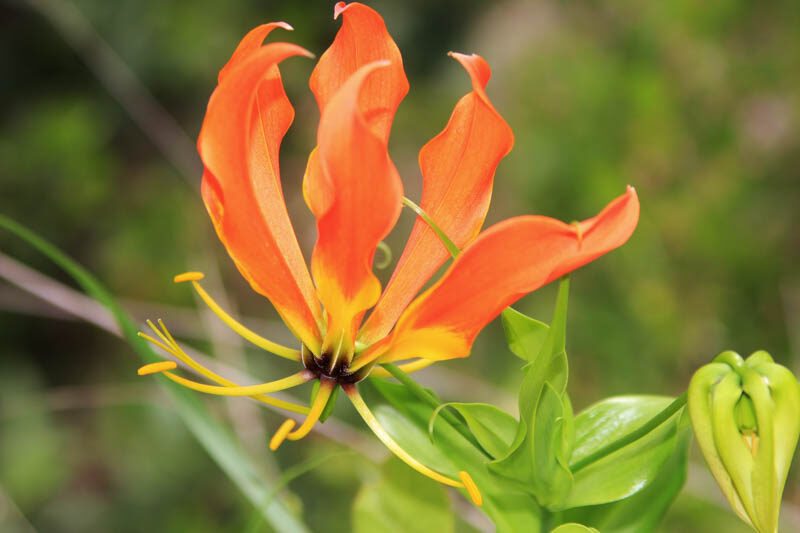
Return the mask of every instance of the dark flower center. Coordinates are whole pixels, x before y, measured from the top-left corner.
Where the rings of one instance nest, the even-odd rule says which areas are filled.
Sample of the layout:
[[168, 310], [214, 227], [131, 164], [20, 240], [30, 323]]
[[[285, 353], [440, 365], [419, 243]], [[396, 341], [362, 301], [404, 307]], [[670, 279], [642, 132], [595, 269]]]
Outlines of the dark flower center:
[[340, 385], [354, 384], [361, 381], [367, 377], [369, 373], [369, 368], [362, 368], [353, 372], [349, 372], [349, 365], [341, 361], [331, 367], [331, 362], [333, 358], [333, 354], [329, 352], [324, 352], [319, 356], [315, 356], [307, 347], [303, 346], [302, 351], [302, 361], [306, 369], [314, 374], [318, 377], [325, 377], [334, 380]]

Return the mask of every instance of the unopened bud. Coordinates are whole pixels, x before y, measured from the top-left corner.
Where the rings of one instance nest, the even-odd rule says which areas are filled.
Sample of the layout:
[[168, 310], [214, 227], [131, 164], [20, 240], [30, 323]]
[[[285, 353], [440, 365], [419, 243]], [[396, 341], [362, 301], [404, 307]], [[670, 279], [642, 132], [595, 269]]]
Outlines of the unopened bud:
[[737, 354], [729, 351], [721, 354], [710, 364], [703, 367], [696, 372], [689, 387], [688, 406], [696, 437], [709, 467], [730, 504], [740, 517], [760, 533], [776, 533], [780, 503], [786, 478], [800, 433], [800, 386], [792, 373], [784, 367], [775, 363], [767, 352], [759, 351], [744, 360]]

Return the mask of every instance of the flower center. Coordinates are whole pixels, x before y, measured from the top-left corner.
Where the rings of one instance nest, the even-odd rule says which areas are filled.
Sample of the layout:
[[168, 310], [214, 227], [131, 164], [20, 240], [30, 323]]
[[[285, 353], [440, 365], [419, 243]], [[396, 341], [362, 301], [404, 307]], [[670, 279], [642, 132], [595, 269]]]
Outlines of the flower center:
[[353, 371], [349, 371], [349, 365], [346, 361], [342, 360], [335, 362], [331, 365], [334, 357], [333, 353], [328, 351], [324, 352], [319, 356], [315, 356], [304, 344], [301, 349], [301, 354], [302, 362], [306, 369], [318, 377], [325, 377], [333, 380], [340, 385], [353, 384], [361, 381], [366, 378], [369, 373], [368, 369], [364, 368]]

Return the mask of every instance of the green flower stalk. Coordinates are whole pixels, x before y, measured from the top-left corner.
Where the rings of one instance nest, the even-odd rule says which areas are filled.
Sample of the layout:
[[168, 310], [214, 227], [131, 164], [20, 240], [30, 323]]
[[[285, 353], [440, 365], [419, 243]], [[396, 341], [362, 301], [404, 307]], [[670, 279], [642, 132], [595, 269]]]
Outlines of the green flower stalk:
[[698, 370], [692, 378], [688, 392], [688, 406], [696, 437], [709, 467], [732, 507], [742, 519], [760, 533], [777, 533], [779, 511], [783, 489], [800, 433], [800, 385], [795, 377], [787, 368], [775, 363], [766, 351], [755, 352], [745, 360], [736, 352], [726, 351], [717, 356], [714, 361]]

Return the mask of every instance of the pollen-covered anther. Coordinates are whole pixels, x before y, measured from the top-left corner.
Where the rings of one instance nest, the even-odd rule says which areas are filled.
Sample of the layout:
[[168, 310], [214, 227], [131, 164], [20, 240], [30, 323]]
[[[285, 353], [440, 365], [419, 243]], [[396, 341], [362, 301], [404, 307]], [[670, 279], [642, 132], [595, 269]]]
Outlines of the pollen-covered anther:
[[189, 281], [198, 281], [204, 279], [204, 274], [200, 272], [190, 271], [174, 276], [173, 281], [175, 283], [181, 283]]
[[276, 432], [271, 439], [269, 443], [269, 449], [273, 451], [277, 450], [279, 446], [283, 443], [287, 436], [297, 423], [292, 419], [286, 419]]
[[160, 361], [162, 362], [151, 363], [143, 366], [138, 369], [138, 375], [142, 376], [172, 370], [177, 368], [177, 364], [173, 361]]
[[474, 481], [471, 477], [469, 473], [465, 471], [460, 471], [459, 476], [470, 498], [476, 506], [482, 506], [482, 495]]

